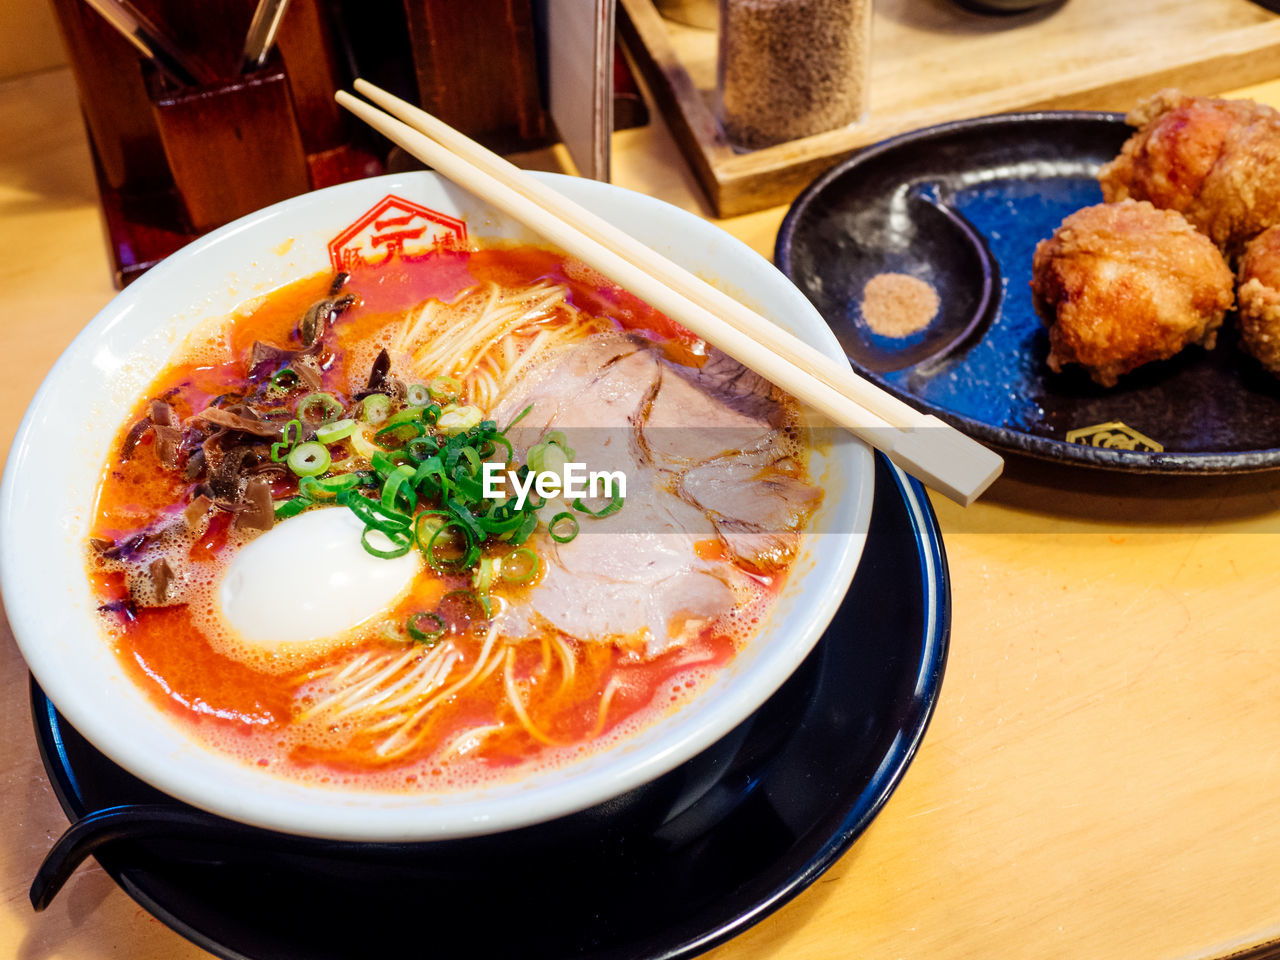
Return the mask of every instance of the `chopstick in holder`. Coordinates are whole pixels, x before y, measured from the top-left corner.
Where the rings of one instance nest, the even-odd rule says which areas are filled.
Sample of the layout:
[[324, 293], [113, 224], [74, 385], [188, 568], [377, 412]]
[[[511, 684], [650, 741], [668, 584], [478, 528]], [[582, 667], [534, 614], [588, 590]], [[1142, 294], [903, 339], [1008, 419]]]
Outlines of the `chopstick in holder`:
[[245, 74], [263, 68], [274, 44], [277, 33], [290, 0], [258, 0], [246, 38], [242, 55], [241, 73]]
[[125, 0], [86, 0], [87, 4], [106, 20], [119, 34], [173, 81], [182, 86], [214, 83], [217, 78], [201, 64], [186, 56], [172, 41]]
[[998, 476], [1003, 464], [999, 456], [937, 419], [915, 410], [690, 273], [430, 115], [364, 81], [356, 81], [358, 90], [412, 123], [406, 123], [342, 91], [336, 95], [339, 103], [419, 159], [631, 292], [721, 350], [871, 444], [912, 475], [962, 504], [969, 504]]

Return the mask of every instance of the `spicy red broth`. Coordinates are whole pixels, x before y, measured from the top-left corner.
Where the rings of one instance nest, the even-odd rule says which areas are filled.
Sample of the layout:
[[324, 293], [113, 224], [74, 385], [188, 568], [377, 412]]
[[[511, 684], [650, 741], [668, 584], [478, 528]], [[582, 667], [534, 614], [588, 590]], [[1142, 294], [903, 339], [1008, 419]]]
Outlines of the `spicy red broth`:
[[[191, 337], [121, 425], [95, 503], [86, 561], [107, 636], [136, 682], [198, 741], [284, 775], [314, 782], [392, 789], [467, 787], [527, 764], [557, 764], [612, 742], [684, 702], [748, 641], [786, 577], [799, 531], [816, 505], [791, 399], [716, 366], [725, 360], [656, 311], [554, 252], [532, 246], [438, 253], [342, 276], [319, 275], [289, 284]], [[375, 615], [315, 640], [278, 648], [237, 638], [219, 608], [228, 569], [250, 542], [274, 536], [306, 513], [350, 510], [365, 523], [366, 550], [422, 558], [420, 571]], [[751, 451], [723, 451], [693, 466], [687, 451], [637, 453], [639, 467], [656, 478], [643, 497], [569, 506], [555, 519], [475, 491], [486, 458], [526, 470], [572, 451], [554, 417], [538, 426], [537, 441], [512, 450], [504, 432], [513, 402], [545, 418], [561, 394], [606, 407], [630, 389], [639, 400], [618, 417], [618, 430], [641, 430], [692, 403], [753, 436]], [[647, 564], [645, 514], [692, 518], [670, 530], [661, 590], [625, 570], [616, 584], [600, 571], [623, 556]], [[291, 568], [322, 570], [326, 557], [296, 555]], [[591, 540], [581, 530], [618, 530]], [[277, 599], [286, 613], [298, 596]]]

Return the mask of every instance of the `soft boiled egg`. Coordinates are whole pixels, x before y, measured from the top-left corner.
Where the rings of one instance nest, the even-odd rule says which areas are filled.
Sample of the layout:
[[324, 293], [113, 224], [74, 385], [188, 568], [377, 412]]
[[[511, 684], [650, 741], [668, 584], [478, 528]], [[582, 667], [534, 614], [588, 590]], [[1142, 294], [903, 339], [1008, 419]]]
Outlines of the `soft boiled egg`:
[[[348, 508], [332, 507], [308, 511], [279, 523], [244, 546], [232, 560], [217, 591], [219, 611], [240, 642], [264, 653], [288, 653], [311, 648], [325, 638], [337, 638], [390, 607], [409, 587], [424, 563], [415, 549], [394, 560], [374, 557], [360, 543], [365, 526]], [[369, 539], [381, 538], [375, 546], [390, 546], [376, 531]]]

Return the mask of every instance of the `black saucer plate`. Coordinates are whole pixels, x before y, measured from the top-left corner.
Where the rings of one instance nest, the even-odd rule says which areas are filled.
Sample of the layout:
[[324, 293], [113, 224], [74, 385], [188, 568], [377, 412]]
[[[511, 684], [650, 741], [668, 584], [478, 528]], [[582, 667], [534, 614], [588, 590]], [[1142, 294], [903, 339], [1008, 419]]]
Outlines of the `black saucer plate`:
[[[385, 845], [372, 854], [329, 842], [300, 853], [296, 839], [273, 846], [271, 833], [249, 849], [208, 839], [121, 841], [98, 850], [102, 866], [138, 903], [175, 930], [219, 957], [280, 960], [423, 955], [534, 958], [669, 958], [694, 956], [744, 930], [808, 886], [846, 850], [884, 804], [916, 751], [937, 698], [945, 660], [950, 618], [946, 563], [931, 507], [920, 486], [877, 457], [876, 493], [869, 538], [855, 582], [825, 636], [799, 670], [761, 710], [709, 751], [716, 773], [692, 803], [662, 822], [637, 814], [636, 804], [605, 805], [576, 820], [584, 832], [559, 830], [562, 821], [491, 837], [445, 844]], [[32, 683], [33, 718], [46, 769], [69, 818], [124, 804], [163, 804], [167, 799], [108, 761], [67, 724]]]
[[[777, 265], [807, 294], [834, 329], [854, 367], [893, 393], [1002, 449], [1065, 462], [1136, 472], [1209, 473], [1242, 472], [1280, 467], [1280, 381], [1262, 370], [1234, 344], [1233, 316], [1213, 352], [1192, 347], [1170, 360], [1139, 369], [1111, 389], [1097, 387], [1078, 369], [1055, 374], [1047, 370], [1048, 336], [1033, 307], [1029, 286], [1033, 250], [1073, 211], [1103, 201], [1095, 176], [1132, 131], [1116, 113], [1044, 112], [979, 118], [924, 129], [869, 147], [817, 180], [795, 201], [780, 230], [776, 252]], [[936, 320], [923, 332], [900, 340], [874, 335], [859, 310], [864, 284], [884, 271], [907, 273], [933, 283], [943, 305]]]

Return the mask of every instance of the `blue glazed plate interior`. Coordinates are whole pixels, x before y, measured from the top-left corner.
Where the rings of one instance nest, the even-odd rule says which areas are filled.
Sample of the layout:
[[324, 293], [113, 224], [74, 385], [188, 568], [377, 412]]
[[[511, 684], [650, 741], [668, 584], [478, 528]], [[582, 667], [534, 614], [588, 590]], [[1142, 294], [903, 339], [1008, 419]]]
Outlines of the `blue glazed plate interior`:
[[[1029, 285], [1033, 250], [1070, 212], [1103, 201], [1095, 176], [1099, 166], [1114, 157], [1131, 130], [1117, 114], [1061, 112], [1001, 116], [941, 125], [868, 148], [817, 181], [793, 204], [778, 238], [777, 261], [831, 324], [855, 368], [904, 398], [995, 446], [1044, 458], [1139, 472], [1241, 472], [1280, 466], [1280, 383], [1237, 348], [1232, 313], [1213, 352], [1192, 346], [1173, 359], [1139, 368], [1110, 390], [1099, 387], [1077, 368], [1056, 375], [1047, 369], [1048, 334], [1033, 306]], [[906, 273], [933, 284], [942, 305], [926, 330], [906, 338], [879, 337], [868, 328], [860, 309], [864, 283], [880, 272]]]

